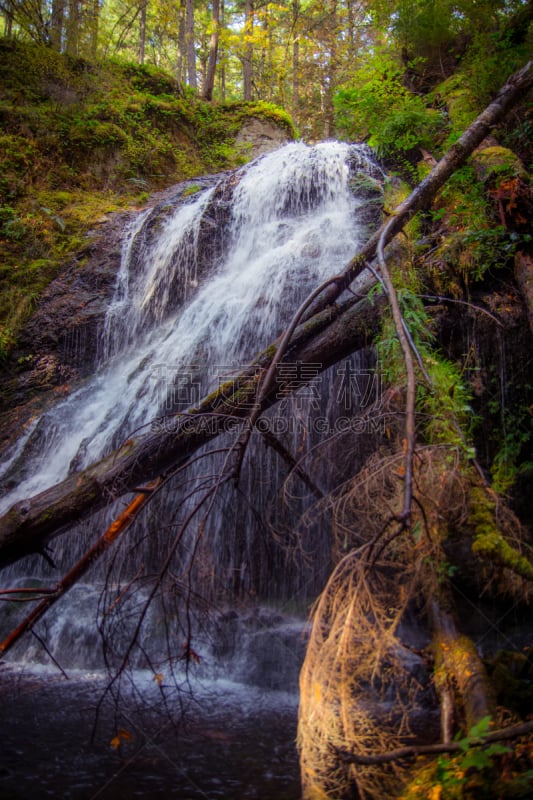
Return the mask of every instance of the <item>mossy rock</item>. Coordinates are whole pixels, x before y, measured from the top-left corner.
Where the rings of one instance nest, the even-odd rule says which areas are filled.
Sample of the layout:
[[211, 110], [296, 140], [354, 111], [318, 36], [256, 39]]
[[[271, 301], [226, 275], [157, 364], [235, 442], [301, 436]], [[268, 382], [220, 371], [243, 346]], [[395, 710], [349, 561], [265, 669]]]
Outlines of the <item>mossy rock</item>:
[[463, 133], [475, 119], [479, 112], [476, 101], [468, 87], [466, 80], [459, 74], [454, 74], [436, 88], [435, 95], [444, 101], [447, 108], [452, 130], [455, 133]]
[[508, 148], [498, 145], [494, 145], [475, 152], [472, 157], [472, 161], [478, 178], [486, 185], [495, 183], [502, 179], [518, 177], [525, 179], [528, 177], [522, 163], [516, 154]]

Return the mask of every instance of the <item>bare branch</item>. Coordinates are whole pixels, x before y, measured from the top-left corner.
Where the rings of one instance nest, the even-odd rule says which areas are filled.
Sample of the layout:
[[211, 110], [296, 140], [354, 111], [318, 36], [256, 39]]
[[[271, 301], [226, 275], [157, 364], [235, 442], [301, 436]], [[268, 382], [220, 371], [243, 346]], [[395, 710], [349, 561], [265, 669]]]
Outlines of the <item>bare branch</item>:
[[[463, 751], [462, 743], [458, 742], [449, 742], [447, 743], [439, 743], [431, 745], [407, 746], [384, 753], [378, 753], [371, 755], [357, 754], [341, 748], [333, 748], [345, 763], [349, 763], [365, 765], [381, 764], [404, 759], [416, 758], [421, 755], [436, 755], [442, 753], [454, 753]], [[483, 747], [493, 742], [509, 740], [529, 734], [533, 731], [533, 720], [490, 732], [478, 741], [471, 741], [471, 747]]]

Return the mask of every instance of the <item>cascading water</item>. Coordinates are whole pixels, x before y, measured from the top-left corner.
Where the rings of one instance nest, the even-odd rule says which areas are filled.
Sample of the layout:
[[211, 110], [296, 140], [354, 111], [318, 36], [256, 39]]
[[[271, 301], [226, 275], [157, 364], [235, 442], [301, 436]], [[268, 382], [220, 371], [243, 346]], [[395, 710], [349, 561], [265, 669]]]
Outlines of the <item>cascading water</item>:
[[[245, 168], [233, 192], [231, 214], [223, 252], [215, 254], [209, 276], [199, 282], [197, 246], [200, 226], [205, 220], [213, 190], [207, 190], [178, 207], [163, 223], [158, 217], [155, 237], [149, 213], [141, 214], [125, 238], [124, 255], [113, 301], [106, 318], [101, 349], [103, 354], [101, 368], [90, 382], [42, 417], [31, 436], [30, 451], [37, 451], [24, 465], [28, 476], [0, 501], [0, 512], [20, 498], [30, 496], [63, 479], [72, 467], [81, 468], [99, 458], [135, 429], [157, 417], [168, 398], [169, 385], [182, 410], [201, 397], [201, 393], [244, 364], [278, 334], [299, 302], [323, 279], [339, 270], [355, 252], [365, 229], [357, 221], [357, 210], [365, 204], [350, 192], [350, 159], [370, 174], [376, 171], [365, 149], [327, 142], [312, 149], [302, 144], [287, 146]], [[180, 387], [180, 377], [189, 385]]]
[[[141, 213], [124, 235], [122, 262], [99, 344], [100, 362], [93, 376], [68, 397], [43, 414], [7, 458], [2, 472], [5, 495], [0, 501], [0, 513], [18, 499], [34, 495], [105, 455], [143, 426], [165, 423], [165, 417], [185, 410], [243, 368], [281, 332], [304, 297], [323, 280], [341, 270], [367, 235], [368, 193], [354, 191], [354, 182], [381, 177], [365, 148], [330, 142], [311, 147], [301, 144], [288, 145], [173, 206], [168, 204]], [[119, 665], [134, 633], [138, 646], [132, 666], [144, 668], [187, 661], [201, 649], [204, 674], [226, 668], [235, 680], [276, 689], [295, 689], [303, 642], [297, 638], [302, 626], [276, 611], [236, 611], [246, 599], [304, 609], [306, 601], [317, 594], [328, 572], [330, 542], [328, 531], [312, 523], [296, 526], [316, 500], [305, 486], [285, 483], [288, 466], [253, 434], [237, 489], [226, 483], [204, 503], [210, 514], [198, 515], [176, 544], [175, 535], [224, 467], [227, 443], [236, 435], [227, 433], [216, 444], [217, 453], [209, 456], [205, 447], [193, 464], [158, 494], [126, 540], [105, 563], [92, 569], [90, 585], [81, 586], [41, 623], [40, 634], [50, 653], [66, 667], [94, 668], [102, 662], [95, 638], [95, 606], [105, 635], [107, 665]], [[298, 460], [306, 458], [319, 491], [327, 492], [343, 472], [336, 457], [313, 462], [314, 448], [335, 431], [336, 420], [376, 398], [373, 358], [365, 352], [322, 374], [320, 365], [291, 365], [312, 382], [268, 413], [274, 431]], [[118, 502], [53, 543], [52, 554], [61, 575], [123, 506]], [[54, 580], [51, 568], [37, 555], [5, 571], [3, 583]], [[159, 577], [159, 588], [140, 628], [135, 632], [143, 599]], [[47, 660], [37, 643], [18, 652], [17, 658]], [[209, 600], [209, 637], [202, 639], [203, 608]], [[171, 565], [163, 575], [157, 574], [166, 558]], [[192, 625], [197, 637], [188, 651]]]

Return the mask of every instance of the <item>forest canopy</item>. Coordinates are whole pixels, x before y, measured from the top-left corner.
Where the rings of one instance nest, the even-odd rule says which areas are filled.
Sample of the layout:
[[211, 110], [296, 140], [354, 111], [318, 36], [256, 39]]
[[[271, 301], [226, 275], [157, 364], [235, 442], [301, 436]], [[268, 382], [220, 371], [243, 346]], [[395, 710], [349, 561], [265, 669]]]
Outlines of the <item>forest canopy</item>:
[[[350, 124], [351, 132], [366, 133], [383, 105], [405, 116], [394, 123], [403, 127], [423, 110], [420, 95], [450, 77], [460, 61], [475, 103], [470, 112], [479, 111], [500, 84], [517, 67], [527, 48], [529, 24], [532, 16], [531, 2], [520, 0], [459, 0], [399, 0], [393, 3], [374, 0], [359, 2], [340, 0], [292, 0], [288, 2], [164, 0], [108, 0], [93, 3], [85, 0], [0, 0], [4, 36], [26, 38], [72, 56], [92, 61], [116, 57], [160, 68], [175, 76], [182, 85], [216, 100], [255, 99], [276, 103], [290, 111], [303, 137], [327, 137], [335, 132], [334, 96], [342, 89], [339, 107], [345, 125], [347, 100], [362, 89], [363, 96], [358, 100], [358, 119]], [[397, 85], [399, 71], [408, 78], [402, 93]], [[371, 81], [383, 81], [380, 97], [372, 90]], [[436, 96], [425, 100], [427, 108], [439, 108]], [[412, 90], [418, 101], [405, 93]]]

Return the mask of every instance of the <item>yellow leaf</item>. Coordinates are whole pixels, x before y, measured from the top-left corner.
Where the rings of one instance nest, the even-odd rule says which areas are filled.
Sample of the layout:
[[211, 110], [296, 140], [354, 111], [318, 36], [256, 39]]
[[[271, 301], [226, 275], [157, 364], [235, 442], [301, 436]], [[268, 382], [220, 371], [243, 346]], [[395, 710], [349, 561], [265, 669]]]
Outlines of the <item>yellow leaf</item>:
[[153, 675], [153, 679], [160, 687], [162, 684], [164, 679], [164, 675], [161, 673], [157, 673]]
[[117, 733], [110, 742], [110, 746], [115, 749], [119, 748], [123, 740], [132, 740], [132, 734], [128, 731], [124, 729], [119, 729]]
[[442, 786], [440, 785], [436, 785], [431, 788], [429, 793], [428, 796], [428, 800], [440, 800], [442, 792]]

